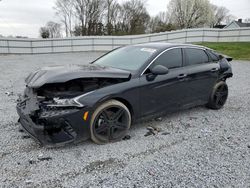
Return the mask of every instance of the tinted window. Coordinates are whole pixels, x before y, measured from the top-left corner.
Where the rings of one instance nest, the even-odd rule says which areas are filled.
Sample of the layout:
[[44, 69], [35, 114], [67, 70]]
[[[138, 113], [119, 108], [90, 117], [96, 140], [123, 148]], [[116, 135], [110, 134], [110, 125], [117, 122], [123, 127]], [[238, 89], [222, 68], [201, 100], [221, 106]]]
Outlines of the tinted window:
[[209, 62], [209, 59], [207, 55], [204, 50], [197, 49], [193, 49], [189, 48], [191, 49], [185, 49], [187, 58], [187, 64], [189, 65], [193, 65], [198, 64], [205, 63]]
[[173, 68], [181, 67], [182, 65], [182, 53], [181, 49], [173, 49], [168, 51], [167, 51], [161, 55], [161, 56], [157, 58], [153, 64], [153, 66], [160, 65], [162, 65], [170, 69]]
[[134, 71], [138, 70], [154, 53], [158, 50], [151, 48], [145, 48], [137, 46], [129, 46], [127, 47], [120, 48], [118, 49], [113, 51], [102, 57], [94, 62], [94, 64], [122, 69]]
[[209, 51], [207, 51], [209, 54], [213, 62], [214, 61], [219, 61], [219, 54], [218, 56], [215, 52]]

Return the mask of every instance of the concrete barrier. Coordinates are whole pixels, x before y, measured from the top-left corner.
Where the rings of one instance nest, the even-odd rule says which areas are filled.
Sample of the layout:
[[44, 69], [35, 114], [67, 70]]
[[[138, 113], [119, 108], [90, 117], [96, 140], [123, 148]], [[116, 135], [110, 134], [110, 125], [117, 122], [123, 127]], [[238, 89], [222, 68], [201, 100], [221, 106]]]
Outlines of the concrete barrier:
[[154, 34], [135, 35], [129, 36], [94, 36], [74, 37], [70, 38], [50, 39], [26, 39], [4, 38], [0, 38], [0, 54], [34, 54], [53, 53], [70, 52], [93, 51], [108, 51], [123, 45], [136, 44], [150, 42], [162, 42], [183, 43], [206, 42], [250, 42], [250, 28], [228, 29], [218, 29], [203, 28], [199, 29], [190, 29], [167, 32], [165, 32]]

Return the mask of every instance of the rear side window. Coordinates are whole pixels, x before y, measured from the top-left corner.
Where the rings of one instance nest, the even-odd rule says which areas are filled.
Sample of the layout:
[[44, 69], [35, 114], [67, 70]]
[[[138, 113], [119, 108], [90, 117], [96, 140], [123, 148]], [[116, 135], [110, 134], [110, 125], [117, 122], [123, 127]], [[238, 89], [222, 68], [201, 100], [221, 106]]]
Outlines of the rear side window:
[[153, 64], [153, 67], [157, 65], [162, 65], [168, 68], [168, 69], [181, 67], [182, 65], [182, 50], [180, 49], [173, 49], [168, 51], [167, 51], [161, 55], [161, 56], [157, 58]]
[[198, 49], [188, 48], [190, 49], [185, 49], [187, 60], [186, 58], [187, 62], [187, 65], [194, 65], [198, 64], [205, 63], [209, 62], [209, 60], [208, 56], [204, 50]]
[[207, 50], [207, 51], [209, 54], [212, 60], [212, 61], [216, 62], [214, 61], [219, 61], [219, 55], [218, 55], [215, 53], [211, 51]]

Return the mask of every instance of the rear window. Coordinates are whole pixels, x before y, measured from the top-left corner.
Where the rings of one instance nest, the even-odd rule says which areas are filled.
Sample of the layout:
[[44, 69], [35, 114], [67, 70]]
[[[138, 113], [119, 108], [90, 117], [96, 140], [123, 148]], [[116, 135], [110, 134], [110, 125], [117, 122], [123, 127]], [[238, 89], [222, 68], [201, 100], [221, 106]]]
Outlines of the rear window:
[[208, 56], [204, 50], [200, 49], [188, 48], [190, 49], [185, 49], [187, 60], [187, 64], [189, 65], [193, 65], [205, 63], [209, 62], [209, 60]]
[[215, 52], [208, 50], [207, 51], [209, 54], [212, 60], [212, 61], [216, 62], [214, 61], [219, 61], [219, 54], [218, 56]]

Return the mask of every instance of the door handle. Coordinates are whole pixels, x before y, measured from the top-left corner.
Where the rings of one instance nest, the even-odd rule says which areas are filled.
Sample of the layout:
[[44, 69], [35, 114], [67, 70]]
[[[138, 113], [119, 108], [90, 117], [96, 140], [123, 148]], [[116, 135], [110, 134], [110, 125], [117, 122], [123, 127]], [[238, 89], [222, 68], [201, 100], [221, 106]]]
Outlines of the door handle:
[[220, 69], [218, 68], [213, 68], [212, 67], [211, 72], [216, 72]]
[[187, 76], [187, 74], [181, 74], [176, 78], [181, 79], [188, 77]]

